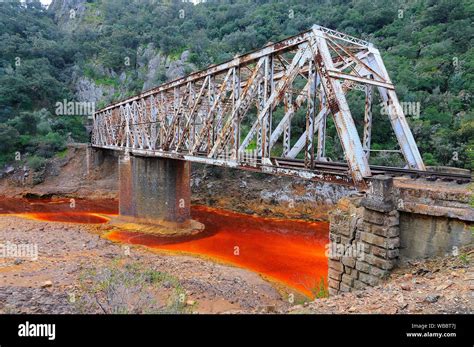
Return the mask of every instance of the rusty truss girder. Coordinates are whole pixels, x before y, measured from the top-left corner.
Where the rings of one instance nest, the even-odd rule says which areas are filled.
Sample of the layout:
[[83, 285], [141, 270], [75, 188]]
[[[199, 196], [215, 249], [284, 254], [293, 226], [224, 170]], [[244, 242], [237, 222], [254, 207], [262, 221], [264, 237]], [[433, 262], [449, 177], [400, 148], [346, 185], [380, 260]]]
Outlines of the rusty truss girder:
[[[364, 180], [372, 175], [368, 162], [372, 127], [372, 103], [374, 88], [378, 92], [388, 112], [388, 116], [409, 169], [425, 170], [423, 162], [380, 54], [371, 43], [316, 25], [310, 30], [276, 43], [270, 43], [260, 49], [167, 83], [136, 96], [110, 105], [96, 112], [93, 117], [92, 146], [125, 151], [137, 155], [166, 157], [210, 164], [251, 169], [269, 173], [298, 176], [310, 179], [346, 183], [364, 186]], [[328, 115], [332, 117], [347, 163], [346, 171], [335, 171], [322, 164], [327, 161], [325, 153], [326, 123]], [[346, 96], [350, 90], [364, 92], [366, 101], [362, 141], [359, 136]], [[292, 123], [298, 112], [305, 114], [304, 130], [296, 134]], [[278, 109], [279, 117], [275, 116]]]

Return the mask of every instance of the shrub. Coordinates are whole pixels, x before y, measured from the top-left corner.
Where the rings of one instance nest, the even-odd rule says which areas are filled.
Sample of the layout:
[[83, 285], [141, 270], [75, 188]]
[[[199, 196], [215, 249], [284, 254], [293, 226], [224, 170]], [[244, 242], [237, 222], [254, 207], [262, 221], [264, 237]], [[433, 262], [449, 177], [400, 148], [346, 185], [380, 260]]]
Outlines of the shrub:
[[[184, 291], [178, 280], [169, 274], [145, 268], [140, 263], [130, 263], [123, 265], [118, 258], [110, 266], [86, 269], [80, 276], [80, 291], [76, 306], [79, 312], [86, 313], [125, 314], [150, 313], [185, 313], [187, 309]], [[163, 296], [168, 296], [163, 303]]]
[[27, 159], [28, 166], [34, 171], [38, 171], [44, 167], [46, 163], [46, 159], [42, 157], [34, 155]]

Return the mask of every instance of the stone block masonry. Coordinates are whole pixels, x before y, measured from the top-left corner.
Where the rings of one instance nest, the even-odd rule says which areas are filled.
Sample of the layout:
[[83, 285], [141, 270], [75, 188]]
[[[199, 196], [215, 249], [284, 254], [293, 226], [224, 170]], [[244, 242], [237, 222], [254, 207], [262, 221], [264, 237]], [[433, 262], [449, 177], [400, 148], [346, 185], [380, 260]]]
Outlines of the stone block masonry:
[[386, 278], [397, 264], [406, 260], [428, 257], [452, 252], [463, 246], [472, 244], [472, 230], [474, 219], [474, 209], [469, 205], [471, 193], [466, 185], [449, 184], [441, 182], [431, 182], [383, 176], [376, 176], [371, 180], [369, 191], [362, 195], [341, 199], [334, 210], [329, 213], [330, 231], [328, 286], [331, 295], [377, 285]]
[[330, 235], [328, 283], [330, 295], [376, 285], [389, 274], [396, 264], [399, 253], [400, 240], [399, 223], [399, 213], [396, 209], [392, 193], [393, 181], [390, 177], [381, 176], [372, 182], [371, 190], [364, 196], [359, 196], [342, 199], [330, 214]]

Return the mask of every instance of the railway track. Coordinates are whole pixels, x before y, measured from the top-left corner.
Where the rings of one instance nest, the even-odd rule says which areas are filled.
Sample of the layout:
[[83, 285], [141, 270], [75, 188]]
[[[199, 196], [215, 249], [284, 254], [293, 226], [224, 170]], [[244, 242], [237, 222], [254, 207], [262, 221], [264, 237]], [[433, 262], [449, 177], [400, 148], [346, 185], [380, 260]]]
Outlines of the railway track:
[[[429, 180], [435, 180], [440, 179], [446, 181], [455, 181], [459, 183], [468, 183], [472, 181], [472, 175], [470, 174], [444, 172], [429, 170], [425, 171], [413, 169], [394, 167], [390, 167], [371, 165], [370, 168], [373, 175], [379, 175], [383, 174], [395, 176], [409, 176], [413, 178], [423, 177]], [[349, 172], [347, 164], [338, 162], [315, 162], [313, 170], [349, 175]], [[285, 167], [304, 168], [305, 166], [303, 160], [284, 158], [274, 158], [273, 160], [276, 165]]]
[[[428, 180], [434, 181], [439, 179], [445, 181], [455, 181], [460, 184], [468, 183], [473, 181], [472, 174], [454, 173], [430, 170], [424, 171], [420, 170], [395, 167], [390, 167], [374, 165], [371, 165], [370, 168], [373, 175], [382, 175], [382, 174], [394, 176], [409, 176], [413, 178], [425, 178]], [[329, 162], [315, 161], [313, 167], [314, 168], [306, 168], [303, 159], [297, 159], [278, 157], [272, 157], [271, 159], [272, 165], [282, 168], [295, 169], [305, 169], [311, 171], [315, 171], [335, 175], [341, 175], [350, 177], [348, 166], [346, 163], [338, 162]], [[256, 157], [256, 163], [260, 166], [265, 166], [261, 157]], [[197, 152], [196, 154], [200, 156], [207, 156], [207, 152]]]

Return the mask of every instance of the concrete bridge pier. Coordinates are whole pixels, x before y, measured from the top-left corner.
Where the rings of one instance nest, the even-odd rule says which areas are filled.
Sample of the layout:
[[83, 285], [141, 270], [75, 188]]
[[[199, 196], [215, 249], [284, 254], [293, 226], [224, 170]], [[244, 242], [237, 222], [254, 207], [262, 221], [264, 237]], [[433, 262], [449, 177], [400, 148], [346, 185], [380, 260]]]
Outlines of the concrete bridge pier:
[[190, 162], [164, 158], [132, 156], [128, 154], [119, 156], [119, 217], [113, 220], [112, 223], [126, 229], [169, 235], [180, 235], [193, 234], [203, 229], [203, 225], [195, 221], [191, 220], [190, 207], [191, 192], [190, 185]]

